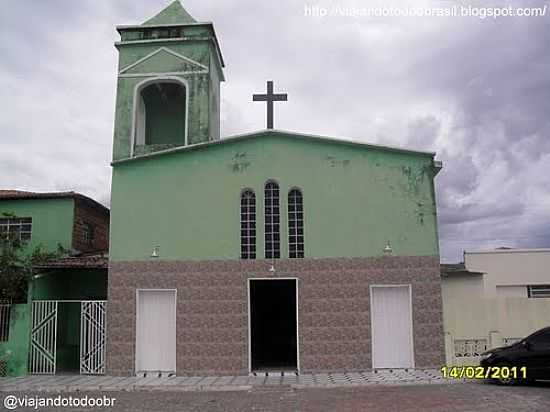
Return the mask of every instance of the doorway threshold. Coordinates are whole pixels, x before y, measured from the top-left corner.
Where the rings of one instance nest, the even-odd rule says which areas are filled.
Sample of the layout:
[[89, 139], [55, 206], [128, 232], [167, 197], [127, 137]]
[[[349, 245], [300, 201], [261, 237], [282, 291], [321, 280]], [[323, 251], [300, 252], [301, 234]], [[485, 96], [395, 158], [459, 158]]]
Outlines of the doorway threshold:
[[297, 369], [289, 368], [275, 368], [271, 369], [265, 369], [255, 370], [250, 373], [249, 376], [272, 377], [299, 376], [299, 372]]

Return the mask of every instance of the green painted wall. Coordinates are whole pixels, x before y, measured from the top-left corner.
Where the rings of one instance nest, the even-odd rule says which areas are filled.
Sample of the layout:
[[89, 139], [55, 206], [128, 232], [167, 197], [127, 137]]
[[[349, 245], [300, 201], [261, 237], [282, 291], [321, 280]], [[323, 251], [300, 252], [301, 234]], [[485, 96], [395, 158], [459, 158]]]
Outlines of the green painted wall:
[[30, 324], [30, 306], [27, 304], [16, 304], [11, 306], [11, 312], [9, 338], [8, 342], [0, 342], [0, 359], [5, 359], [7, 362], [7, 376], [21, 376], [27, 374], [27, 367]]
[[177, 24], [185, 22], [193, 23], [197, 21], [184, 9], [179, 1], [174, 1], [171, 3], [155, 16], [147, 20], [143, 25], [154, 25], [161, 24], [165, 25], [170, 24]]
[[110, 259], [115, 260], [149, 260], [154, 245], [160, 246], [160, 257], [166, 260], [239, 259], [240, 245], [239, 196], [244, 187], [255, 189], [257, 199], [257, 242], [258, 257], [263, 257], [263, 186], [267, 179], [279, 181], [281, 192], [281, 257], [287, 257], [287, 193], [293, 186], [303, 190], [305, 214], [305, 257], [356, 256], [380, 256], [387, 241], [391, 242], [395, 255], [437, 255], [438, 247], [433, 179], [435, 172], [432, 155], [384, 150], [377, 148], [300, 138], [280, 133], [262, 133], [255, 137], [115, 164], [113, 169], [111, 218], [111, 242]]
[[19, 217], [32, 217], [32, 230], [31, 241], [28, 245], [33, 248], [41, 244], [46, 248], [53, 251], [57, 248], [58, 243], [68, 249], [72, 244], [74, 208], [74, 199], [22, 199], [20, 200], [0, 200], [0, 215], [3, 213], [11, 213]]
[[[219, 139], [219, 130], [217, 126], [219, 118], [219, 87], [221, 67], [214, 44], [214, 34], [210, 25], [184, 26], [185, 40], [159, 40], [140, 42], [132, 42], [135, 29], [122, 31], [122, 42], [116, 43], [119, 50], [119, 71], [124, 69], [156, 51], [159, 52], [123, 73], [118, 79], [116, 102], [113, 159], [117, 160], [130, 157], [134, 111], [134, 96], [136, 92], [136, 86], [153, 78], [175, 77], [184, 80], [188, 86], [188, 144], [203, 142]], [[183, 60], [166, 51], [159, 51], [163, 47], [203, 65], [206, 69]], [[145, 145], [135, 147], [135, 153], [146, 153], [166, 148], [149, 147]], [[185, 74], [173, 74], [179, 72], [188, 72]]]

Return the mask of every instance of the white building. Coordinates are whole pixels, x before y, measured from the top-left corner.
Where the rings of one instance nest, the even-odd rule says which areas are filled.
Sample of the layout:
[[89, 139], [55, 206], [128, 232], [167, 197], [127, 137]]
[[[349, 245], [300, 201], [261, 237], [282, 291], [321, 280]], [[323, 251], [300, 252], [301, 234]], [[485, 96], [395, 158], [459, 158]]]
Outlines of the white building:
[[464, 251], [464, 266], [470, 271], [483, 272], [483, 297], [543, 297], [550, 298], [550, 249], [498, 249], [490, 251]]
[[442, 265], [442, 291], [447, 362], [453, 364], [469, 364], [476, 363], [479, 354], [489, 348], [510, 344], [545, 326], [550, 326], [550, 249], [498, 249], [486, 251], [464, 251], [464, 263], [453, 265]]

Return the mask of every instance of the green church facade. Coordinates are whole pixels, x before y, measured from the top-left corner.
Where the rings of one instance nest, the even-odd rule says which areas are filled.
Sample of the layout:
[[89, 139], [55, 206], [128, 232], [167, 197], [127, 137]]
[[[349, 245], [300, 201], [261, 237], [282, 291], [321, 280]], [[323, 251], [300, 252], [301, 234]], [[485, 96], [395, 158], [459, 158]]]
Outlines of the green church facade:
[[242, 374], [262, 372], [357, 371], [375, 368], [436, 367], [444, 361], [436, 203], [433, 181], [441, 167], [434, 154], [270, 129], [221, 139], [219, 133], [219, 84], [223, 79], [223, 62], [212, 23], [198, 23], [176, 2], [141, 26], [120, 26], [121, 41], [116, 44], [120, 53], [114, 134], [107, 333], [107, 373], [115, 375], [154, 374]]
[[[390, 242], [395, 256], [438, 255], [438, 248], [433, 179], [439, 168], [432, 155], [276, 131], [266, 131], [248, 135], [223, 139], [215, 143], [187, 147], [162, 154], [116, 162], [113, 169], [112, 218], [110, 258], [115, 261], [150, 260], [152, 248], [159, 247], [159, 260], [207, 260], [240, 258], [240, 195], [244, 189], [253, 189], [260, 203], [265, 182], [272, 179], [279, 184], [281, 195], [281, 211], [287, 210], [287, 193], [296, 186], [303, 192], [305, 215], [305, 257], [364, 257], [381, 256], [385, 245]], [[281, 219], [281, 234], [288, 233], [287, 219]], [[288, 257], [287, 242], [281, 241], [282, 257]], [[257, 238], [263, 239], [263, 225], [257, 225]], [[258, 242], [258, 256], [264, 256], [263, 242]], [[257, 221], [263, 221], [263, 209], [258, 206]]]

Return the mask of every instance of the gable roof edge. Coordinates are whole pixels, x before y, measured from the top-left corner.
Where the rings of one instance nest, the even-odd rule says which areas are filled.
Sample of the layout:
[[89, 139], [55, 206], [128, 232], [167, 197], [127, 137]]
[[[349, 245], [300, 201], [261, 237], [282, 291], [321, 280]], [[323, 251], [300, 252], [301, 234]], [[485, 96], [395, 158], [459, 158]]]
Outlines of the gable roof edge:
[[[156, 152], [122, 159], [111, 162], [112, 166], [119, 164], [141, 159], [146, 159], [168, 154], [189, 151], [211, 146], [244, 140], [265, 134], [271, 134], [287, 136], [291, 135], [300, 138], [314, 141], [355, 146], [377, 150], [389, 151], [399, 153], [426, 156], [433, 158], [436, 156], [435, 152], [420, 151], [389, 146], [372, 144], [350, 139], [342, 139], [331, 137], [301, 133], [278, 129], [263, 129], [263, 130], [229, 136], [218, 140], [206, 142], [163, 150]], [[442, 162], [438, 162], [440, 168]]]
[[[12, 190], [9, 191], [5, 190], [0, 190], [0, 201], [5, 200], [26, 200], [67, 199], [71, 199], [75, 201], [80, 200], [91, 206], [96, 208], [109, 215], [110, 211], [111, 210], [96, 200], [80, 193], [72, 191], [58, 192], [36, 192]], [[14, 192], [12, 193], [1, 193], [3, 192]]]

